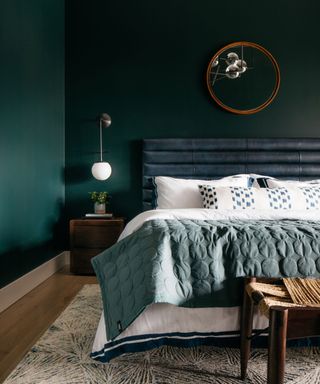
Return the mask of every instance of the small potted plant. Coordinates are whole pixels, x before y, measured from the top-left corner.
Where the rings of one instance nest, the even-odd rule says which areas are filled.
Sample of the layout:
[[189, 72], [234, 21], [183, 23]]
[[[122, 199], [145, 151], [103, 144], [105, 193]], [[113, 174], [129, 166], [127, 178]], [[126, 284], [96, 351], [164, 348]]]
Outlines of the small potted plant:
[[109, 202], [110, 200], [110, 196], [107, 191], [99, 192], [93, 191], [95, 192], [89, 192], [91, 200], [94, 202], [94, 213], [99, 214], [105, 214], [106, 212], [106, 206]]

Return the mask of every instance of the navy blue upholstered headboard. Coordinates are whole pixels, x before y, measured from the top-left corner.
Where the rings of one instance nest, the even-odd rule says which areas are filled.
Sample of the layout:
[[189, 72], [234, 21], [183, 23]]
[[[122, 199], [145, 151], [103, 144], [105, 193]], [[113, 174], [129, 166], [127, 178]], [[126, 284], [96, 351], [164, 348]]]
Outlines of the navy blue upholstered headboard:
[[153, 188], [152, 177], [157, 176], [167, 176], [189, 178], [212, 179], [239, 173], [255, 173], [272, 176], [284, 179], [299, 179], [303, 180], [320, 178], [320, 138], [315, 138], [207, 138], [203, 139], [147, 139], [143, 141], [143, 210], [152, 209]]

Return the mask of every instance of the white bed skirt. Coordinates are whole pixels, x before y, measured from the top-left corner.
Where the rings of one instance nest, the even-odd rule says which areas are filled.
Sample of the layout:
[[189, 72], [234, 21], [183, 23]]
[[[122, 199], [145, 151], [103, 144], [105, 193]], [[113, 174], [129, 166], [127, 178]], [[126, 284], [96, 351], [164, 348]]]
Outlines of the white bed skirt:
[[[239, 337], [240, 321], [240, 307], [218, 308], [200, 308], [194, 309], [178, 307], [170, 304], [152, 304], [125, 330], [117, 337], [113, 340], [108, 340], [103, 313], [102, 313], [96, 334], [93, 346], [92, 353], [93, 358], [103, 362], [107, 362], [113, 358], [127, 352], [135, 352], [157, 347], [164, 344], [184, 346], [190, 346], [202, 344], [216, 344], [217, 339], [221, 339]], [[264, 329], [268, 326], [268, 318], [255, 314], [254, 319], [253, 328], [257, 330]]]

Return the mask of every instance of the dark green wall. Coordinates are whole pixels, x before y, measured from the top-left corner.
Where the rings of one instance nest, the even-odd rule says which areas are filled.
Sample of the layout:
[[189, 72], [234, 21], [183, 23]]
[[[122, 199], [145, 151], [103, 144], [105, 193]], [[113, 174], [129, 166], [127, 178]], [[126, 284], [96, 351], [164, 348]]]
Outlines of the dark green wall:
[[39, 265], [57, 253], [62, 246], [62, 236], [59, 223], [64, 202], [64, 179], [63, 175], [64, 161], [64, 0], [1, 0], [0, 7], [0, 147], [0, 257], [1, 261], [0, 274], [0, 287]]
[[[77, 217], [90, 210], [91, 205], [87, 196], [87, 191], [107, 189], [113, 196], [113, 211], [129, 218], [140, 210], [141, 202], [140, 142], [142, 138], [177, 137], [279, 137], [320, 136], [320, 80], [317, 69], [320, 59], [318, 23], [320, 3], [316, 0], [302, 2], [273, 0], [264, 2], [259, 1], [167, 0], [163, 1], [101, 0], [69, 0], [66, 4], [66, 159], [67, 174], [66, 195], [68, 217]], [[256, 42], [269, 50], [278, 61], [281, 71], [281, 87], [278, 96], [268, 108], [257, 114], [249, 116], [232, 115], [219, 109], [209, 97], [204, 81], [206, 67], [212, 55], [221, 47], [231, 42], [240, 40]], [[105, 131], [105, 143], [108, 150], [107, 159], [111, 162], [113, 169], [112, 177], [105, 182], [98, 182], [91, 177], [90, 168], [97, 156], [93, 153], [98, 150], [98, 129], [93, 119], [102, 112], [108, 112], [113, 120], [111, 127]]]

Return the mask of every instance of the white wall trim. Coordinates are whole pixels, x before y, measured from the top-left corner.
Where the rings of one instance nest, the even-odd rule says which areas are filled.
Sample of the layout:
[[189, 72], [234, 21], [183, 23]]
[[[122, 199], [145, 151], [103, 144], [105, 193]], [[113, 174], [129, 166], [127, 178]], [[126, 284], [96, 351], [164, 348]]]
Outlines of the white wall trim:
[[29, 292], [48, 278], [66, 265], [70, 263], [70, 252], [65, 251], [44, 263], [38, 267], [31, 271], [9, 284], [0, 289], [0, 313], [6, 309], [11, 305]]

